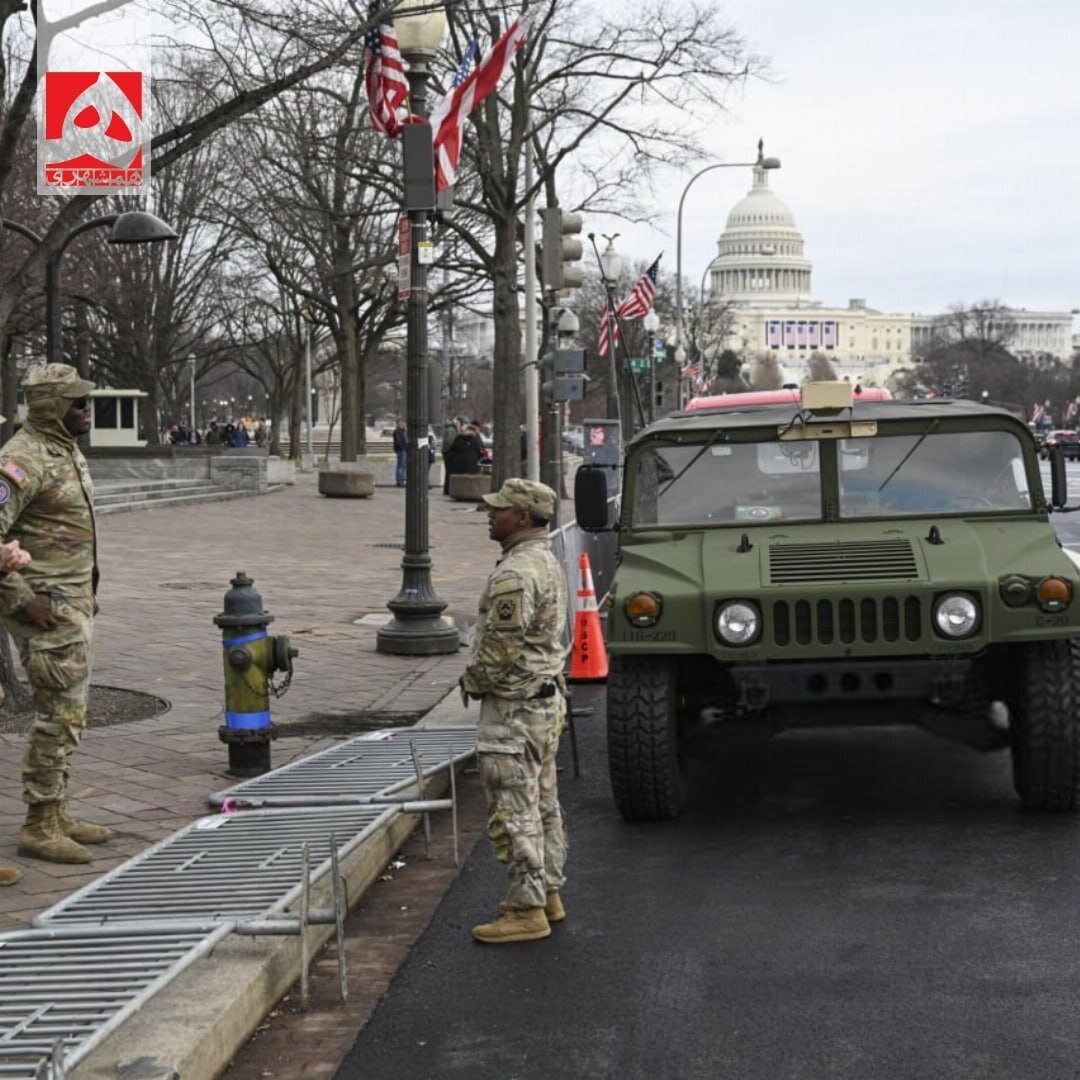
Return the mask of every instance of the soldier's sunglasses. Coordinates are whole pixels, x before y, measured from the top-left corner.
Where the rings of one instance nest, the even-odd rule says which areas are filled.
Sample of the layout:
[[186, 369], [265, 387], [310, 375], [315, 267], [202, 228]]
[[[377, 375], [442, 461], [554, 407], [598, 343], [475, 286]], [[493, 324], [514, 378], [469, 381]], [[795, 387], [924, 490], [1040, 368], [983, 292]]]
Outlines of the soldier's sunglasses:
[[73, 408], [80, 409], [85, 409], [88, 405], [90, 399], [85, 396], [77, 399], [72, 399], [71, 404]]

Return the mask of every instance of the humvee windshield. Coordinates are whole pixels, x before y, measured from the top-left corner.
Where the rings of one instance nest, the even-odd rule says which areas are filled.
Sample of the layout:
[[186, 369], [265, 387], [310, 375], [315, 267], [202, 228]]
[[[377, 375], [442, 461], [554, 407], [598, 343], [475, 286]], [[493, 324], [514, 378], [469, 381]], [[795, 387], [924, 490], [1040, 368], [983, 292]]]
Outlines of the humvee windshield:
[[[838, 443], [840, 518], [1032, 510], [1020, 441], [1009, 431], [939, 432], [842, 440]], [[821, 521], [821, 474], [822, 442], [808, 440], [706, 445], [654, 445], [642, 449], [635, 460], [632, 514], [634, 526], [733, 524], [774, 520]]]

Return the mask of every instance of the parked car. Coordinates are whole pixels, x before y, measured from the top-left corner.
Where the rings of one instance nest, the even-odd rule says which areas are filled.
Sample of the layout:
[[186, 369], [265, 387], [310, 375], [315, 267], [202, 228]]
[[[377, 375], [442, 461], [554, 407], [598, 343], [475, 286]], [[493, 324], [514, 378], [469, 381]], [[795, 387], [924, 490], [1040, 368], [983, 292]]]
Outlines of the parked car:
[[1039, 455], [1044, 461], [1048, 458], [1051, 447], [1058, 445], [1062, 446], [1064, 457], [1068, 460], [1080, 460], [1080, 436], [1073, 430], [1053, 430], [1048, 433], [1039, 447]]

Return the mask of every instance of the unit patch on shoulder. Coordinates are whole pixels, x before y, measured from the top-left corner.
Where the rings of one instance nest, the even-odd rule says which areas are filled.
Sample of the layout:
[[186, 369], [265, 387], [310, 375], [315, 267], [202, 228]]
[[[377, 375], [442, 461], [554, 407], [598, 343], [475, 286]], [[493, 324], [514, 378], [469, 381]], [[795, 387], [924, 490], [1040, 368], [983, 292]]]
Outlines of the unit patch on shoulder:
[[6, 504], [10, 497], [11, 493], [11, 487], [6, 483], [0, 480], [0, 505]]
[[0, 473], [6, 476], [18, 486], [23, 486], [27, 480], [27, 473], [19, 464], [13, 461], [9, 461], [0, 465]]
[[505, 624], [516, 623], [520, 617], [519, 613], [520, 593], [505, 595], [494, 598], [493, 605], [493, 611], [497, 622]]

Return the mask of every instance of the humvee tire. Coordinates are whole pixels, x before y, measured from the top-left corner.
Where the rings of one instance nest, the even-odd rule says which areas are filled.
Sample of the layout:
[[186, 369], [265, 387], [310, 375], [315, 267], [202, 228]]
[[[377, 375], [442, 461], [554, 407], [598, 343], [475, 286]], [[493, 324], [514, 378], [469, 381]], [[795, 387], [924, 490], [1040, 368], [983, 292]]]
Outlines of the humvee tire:
[[607, 702], [607, 735], [610, 779], [617, 808], [627, 821], [657, 821], [677, 817], [684, 798], [684, 783], [679, 757], [674, 665], [669, 660], [649, 657], [612, 656], [608, 679]]
[[1008, 701], [1011, 724], [1011, 747], [1014, 787], [1026, 809], [1045, 811], [1071, 811], [1076, 809], [1080, 774], [1080, 732], [1077, 725], [1080, 708], [1080, 643], [1072, 640], [1051, 640], [1028, 644], [1017, 651], [1019, 666]]

